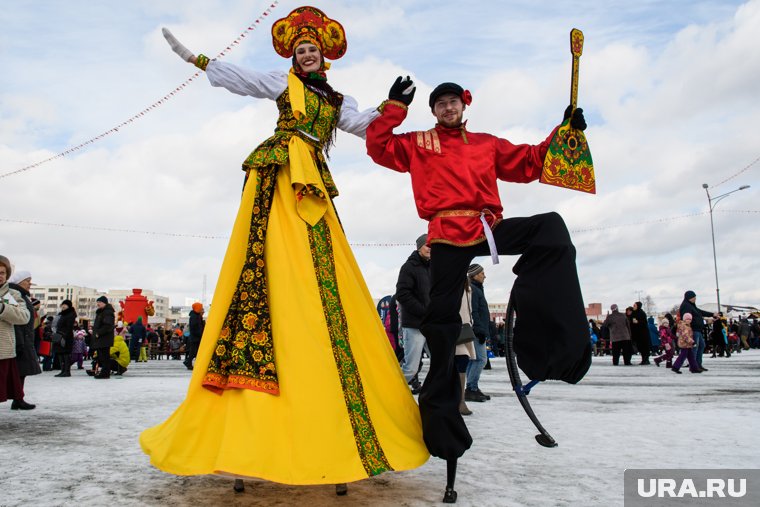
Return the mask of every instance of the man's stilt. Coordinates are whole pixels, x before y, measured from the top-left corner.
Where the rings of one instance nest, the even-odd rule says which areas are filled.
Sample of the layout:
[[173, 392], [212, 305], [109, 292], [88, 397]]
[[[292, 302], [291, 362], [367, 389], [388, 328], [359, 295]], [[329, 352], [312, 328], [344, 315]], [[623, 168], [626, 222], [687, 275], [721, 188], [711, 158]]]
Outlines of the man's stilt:
[[443, 503], [456, 503], [457, 497], [457, 493], [454, 489], [456, 474], [457, 462], [457, 458], [447, 459], [447, 482], [445, 492], [443, 499]]

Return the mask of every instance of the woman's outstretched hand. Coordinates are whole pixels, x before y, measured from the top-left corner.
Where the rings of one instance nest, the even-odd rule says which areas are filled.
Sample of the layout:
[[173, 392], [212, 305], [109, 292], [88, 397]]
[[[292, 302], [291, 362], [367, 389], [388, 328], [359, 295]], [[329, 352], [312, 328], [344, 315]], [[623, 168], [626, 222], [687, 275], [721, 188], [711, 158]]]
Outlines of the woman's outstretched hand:
[[169, 44], [172, 50], [177, 54], [184, 60], [194, 64], [196, 60], [196, 56], [188, 49], [174, 37], [170, 30], [164, 27], [162, 30], [162, 34]]

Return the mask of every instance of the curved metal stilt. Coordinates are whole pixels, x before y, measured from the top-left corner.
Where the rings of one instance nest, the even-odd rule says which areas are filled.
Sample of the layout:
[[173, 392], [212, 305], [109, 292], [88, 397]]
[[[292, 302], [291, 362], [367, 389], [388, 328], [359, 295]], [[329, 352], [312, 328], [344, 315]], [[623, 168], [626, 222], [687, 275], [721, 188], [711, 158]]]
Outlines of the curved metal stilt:
[[533, 381], [524, 387], [521, 381], [514, 348], [514, 328], [516, 315], [514, 302], [511, 295], [509, 301], [507, 308], [506, 339], [506, 359], [510, 380], [514, 391], [520, 403], [528, 416], [540, 433], [535, 436], [537, 442], [544, 447], [556, 447], [558, 444], [541, 424], [533, 411], [527, 397], [531, 389], [536, 383]]

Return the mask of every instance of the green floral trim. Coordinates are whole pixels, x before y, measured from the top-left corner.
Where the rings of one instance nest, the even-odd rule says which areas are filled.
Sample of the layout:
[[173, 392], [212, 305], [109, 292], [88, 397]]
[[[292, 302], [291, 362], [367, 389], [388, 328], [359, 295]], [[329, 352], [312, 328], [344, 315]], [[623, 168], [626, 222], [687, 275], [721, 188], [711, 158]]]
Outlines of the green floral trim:
[[359, 372], [350, 347], [347, 323], [340, 298], [335, 267], [330, 231], [323, 217], [313, 228], [308, 226], [312, 257], [334, 356], [359, 456], [366, 472], [370, 476], [393, 470], [386, 457], [377, 437], [369, 412]]

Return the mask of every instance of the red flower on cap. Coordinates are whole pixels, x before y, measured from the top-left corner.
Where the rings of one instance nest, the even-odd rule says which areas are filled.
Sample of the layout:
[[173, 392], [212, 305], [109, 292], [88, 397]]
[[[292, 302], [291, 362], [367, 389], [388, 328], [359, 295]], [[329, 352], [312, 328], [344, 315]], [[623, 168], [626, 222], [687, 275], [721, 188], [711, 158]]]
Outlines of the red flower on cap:
[[462, 102], [466, 105], [470, 105], [472, 101], [472, 96], [469, 90], [464, 90], [462, 93], [461, 98]]

